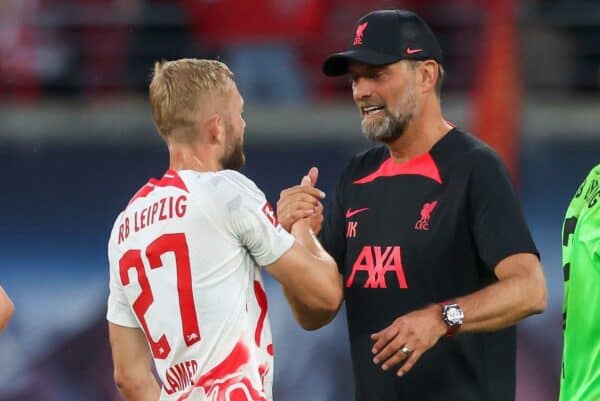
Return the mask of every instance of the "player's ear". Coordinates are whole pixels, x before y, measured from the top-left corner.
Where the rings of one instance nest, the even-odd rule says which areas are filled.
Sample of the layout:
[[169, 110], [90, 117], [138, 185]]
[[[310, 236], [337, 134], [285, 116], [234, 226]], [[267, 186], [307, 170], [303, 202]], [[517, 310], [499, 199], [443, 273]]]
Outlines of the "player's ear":
[[207, 140], [210, 143], [216, 143], [224, 141], [224, 121], [219, 113], [214, 113], [207, 118], [204, 122], [204, 132], [206, 132], [208, 136]]
[[426, 60], [421, 63], [420, 68], [417, 69], [417, 79], [419, 86], [421, 86], [423, 92], [433, 91], [435, 90], [435, 86], [439, 72], [439, 65], [435, 61], [431, 60]]

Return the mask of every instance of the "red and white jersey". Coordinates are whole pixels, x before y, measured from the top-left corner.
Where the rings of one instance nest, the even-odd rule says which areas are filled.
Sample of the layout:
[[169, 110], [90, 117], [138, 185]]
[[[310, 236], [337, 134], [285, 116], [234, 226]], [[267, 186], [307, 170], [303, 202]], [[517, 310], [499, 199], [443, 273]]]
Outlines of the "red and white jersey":
[[110, 290], [107, 319], [117, 325], [140, 328], [144, 331], [163, 385], [160, 400], [268, 401], [272, 399], [273, 349], [267, 311], [267, 301], [259, 267], [273, 263], [292, 246], [295, 239], [279, 225], [271, 207], [255, 184], [240, 173], [230, 170], [204, 173], [168, 170], [160, 180], [152, 179], [139, 190], [115, 222], [108, 245], [110, 268]]

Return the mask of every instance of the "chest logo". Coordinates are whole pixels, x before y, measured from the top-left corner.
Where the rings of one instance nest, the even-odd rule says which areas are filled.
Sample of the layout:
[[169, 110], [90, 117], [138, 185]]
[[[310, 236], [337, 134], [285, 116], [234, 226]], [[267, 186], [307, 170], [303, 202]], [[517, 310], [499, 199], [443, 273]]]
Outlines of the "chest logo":
[[395, 276], [398, 287], [404, 289], [408, 288], [401, 257], [401, 250], [399, 246], [366, 246], [365, 245], [352, 266], [352, 270], [345, 284], [347, 288], [353, 287], [357, 275], [366, 275], [364, 281], [363, 288], [388, 288], [388, 279]]
[[366, 208], [362, 208], [353, 210], [349, 208], [346, 212], [344, 216], [348, 219], [358, 214], [366, 211], [370, 209]]
[[420, 218], [417, 221], [415, 225], [415, 230], [428, 231], [429, 229], [429, 222], [431, 218], [431, 215], [438, 204], [438, 200], [423, 204], [420, 214]]

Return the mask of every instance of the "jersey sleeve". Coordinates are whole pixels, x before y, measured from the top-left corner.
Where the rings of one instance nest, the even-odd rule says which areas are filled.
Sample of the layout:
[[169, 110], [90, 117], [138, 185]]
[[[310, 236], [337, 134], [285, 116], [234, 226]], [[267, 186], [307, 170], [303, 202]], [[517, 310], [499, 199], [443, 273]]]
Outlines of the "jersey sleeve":
[[519, 253], [531, 253], [540, 257], [528, 228], [518, 199], [509, 178], [508, 172], [497, 154], [491, 148], [477, 148], [471, 156], [474, 163], [472, 167], [469, 185], [469, 218], [474, 238], [480, 257], [489, 269], [493, 270], [500, 261], [509, 256]]
[[110, 268], [109, 289], [109, 293], [106, 317], [108, 321], [121, 326], [136, 328], [140, 326], [125, 296], [119, 277], [119, 263], [116, 259], [116, 247], [113, 229], [113, 234], [109, 240], [108, 249], [108, 256]]
[[294, 242], [294, 237], [286, 231], [279, 223], [272, 207], [261, 190], [250, 180], [241, 174], [233, 171], [227, 171], [228, 177], [231, 184], [225, 194], [224, 204], [230, 225], [235, 236], [253, 257], [257, 264], [264, 266], [271, 264], [281, 257], [285, 252], [291, 248]]
[[343, 202], [344, 184], [344, 179], [345, 173], [338, 180], [335, 192], [331, 200], [329, 213], [328, 213], [319, 236], [320, 241], [324, 248], [335, 260], [340, 271], [344, 266], [346, 250], [345, 225], [344, 206]]

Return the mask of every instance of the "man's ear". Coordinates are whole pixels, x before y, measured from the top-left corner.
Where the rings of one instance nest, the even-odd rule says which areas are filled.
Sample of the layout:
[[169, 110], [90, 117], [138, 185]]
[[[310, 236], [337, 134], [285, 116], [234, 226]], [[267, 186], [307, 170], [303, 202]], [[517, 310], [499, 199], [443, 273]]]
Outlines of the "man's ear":
[[418, 78], [422, 87], [424, 92], [435, 90], [436, 81], [439, 74], [439, 65], [435, 61], [431, 60], [427, 60], [422, 63], [420, 70]]
[[208, 135], [207, 139], [209, 143], [218, 143], [223, 141], [224, 129], [224, 122], [222, 117], [217, 113], [215, 113], [210, 116], [204, 121], [204, 130]]

